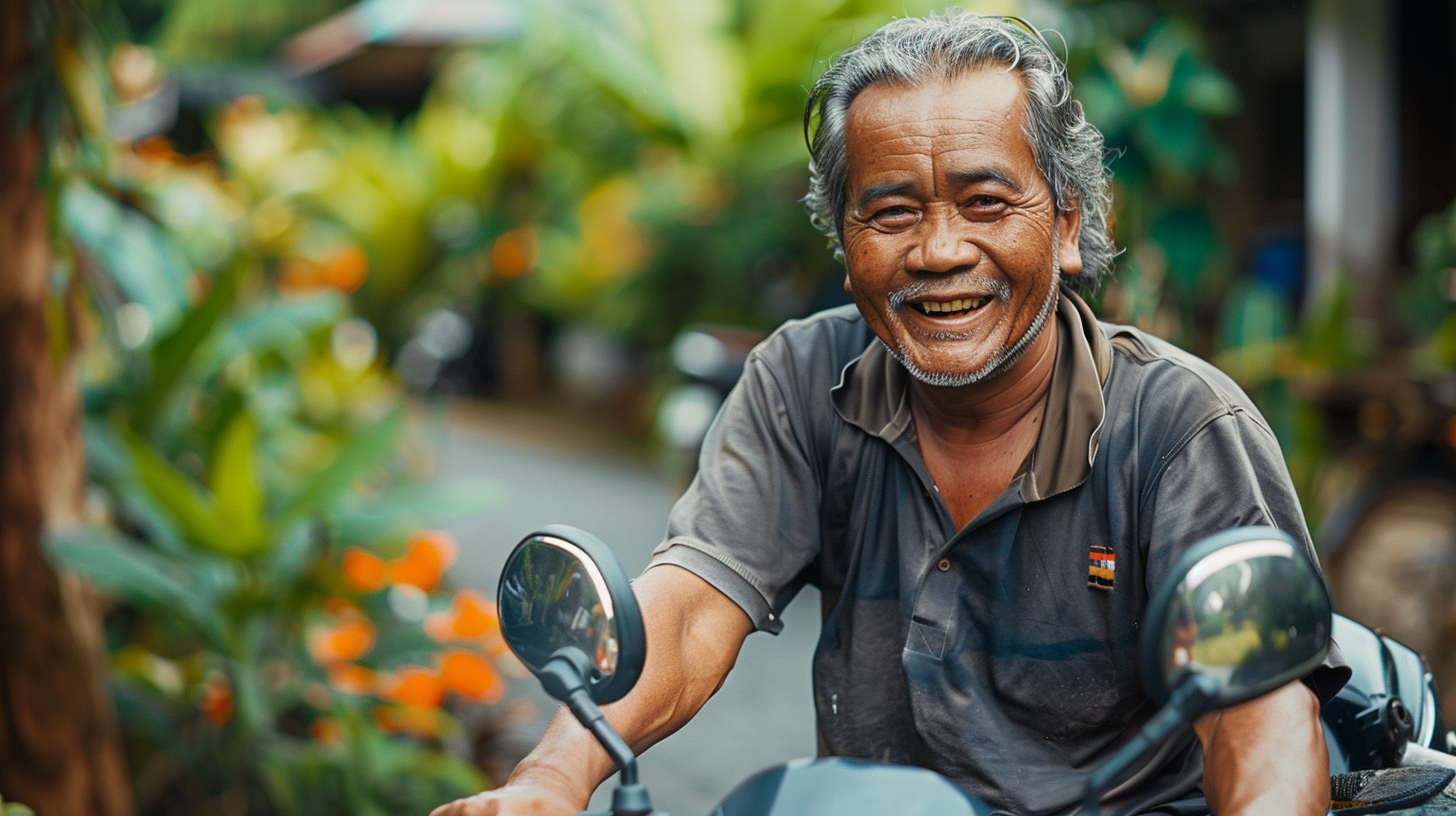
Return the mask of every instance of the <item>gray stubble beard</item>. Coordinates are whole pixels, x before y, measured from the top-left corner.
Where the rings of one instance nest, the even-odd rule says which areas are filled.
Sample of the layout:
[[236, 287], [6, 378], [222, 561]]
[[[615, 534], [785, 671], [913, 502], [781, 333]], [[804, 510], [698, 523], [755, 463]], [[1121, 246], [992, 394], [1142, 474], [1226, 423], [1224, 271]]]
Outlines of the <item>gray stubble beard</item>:
[[[993, 378], [1008, 369], [1020, 358], [1046, 327], [1054, 311], [1058, 299], [1060, 278], [1059, 251], [1054, 234], [1052, 263], [1053, 273], [1048, 294], [1036, 318], [1019, 339], [1009, 346], [1003, 346], [982, 366], [970, 372], [928, 372], [918, 367], [902, 349], [885, 344], [891, 354], [911, 375], [924, 384], [940, 387], [958, 387], [967, 386]], [[898, 291], [890, 295], [892, 309], [898, 309], [912, 294], [907, 286], [904, 291]], [[946, 333], [942, 335], [932, 334], [932, 339], [953, 341], [965, 338], [957, 334]], [[999, 290], [995, 296], [1001, 300]]]

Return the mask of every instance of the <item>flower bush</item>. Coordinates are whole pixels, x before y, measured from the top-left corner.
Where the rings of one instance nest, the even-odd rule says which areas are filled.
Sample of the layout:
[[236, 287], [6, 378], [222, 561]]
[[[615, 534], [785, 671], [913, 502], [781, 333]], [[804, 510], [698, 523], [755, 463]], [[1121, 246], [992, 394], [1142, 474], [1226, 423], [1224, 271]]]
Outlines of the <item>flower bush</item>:
[[117, 145], [95, 130], [56, 144], [50, 172], [56, 207], [59, 300], [93, 337], [81, 360], [86, 452], [91, 483], [85, 524], [52, 532], [51, 553], [110, 597], [104, 624], [115, 699], [141, 813], [416, 814], [490, 784], [466, 756], [471, 740], [458, 716], [470, 706], [499, 702], [505, 688], [494, 608], [477, 594], [447, 588], [457, 546], [447, 534], [420, 528], [431, 520], [480, 505], [482, 485], [415, 486], [430, 468], [424, 440], [382, 358], [375, 325], [355, 314], [348, 298], [373, 275], [369, 255], [328, 215], [300, 210], [248, 174], [238, 157], [266, 146], [268, 134], [255, 130], [234, 144], [229, 135], [260, 121], [246, 100], [221, 117], [221, 157], [179, 157], [163, 139]]

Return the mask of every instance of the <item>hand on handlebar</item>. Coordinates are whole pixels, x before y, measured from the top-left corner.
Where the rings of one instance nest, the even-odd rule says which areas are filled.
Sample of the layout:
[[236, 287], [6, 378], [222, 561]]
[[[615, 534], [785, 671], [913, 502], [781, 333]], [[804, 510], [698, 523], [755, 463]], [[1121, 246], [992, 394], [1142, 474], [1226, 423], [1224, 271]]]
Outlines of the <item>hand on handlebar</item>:
[[573, 801], [559, 792], [545, 787], [523, 782], [517, 782], [492, 791], [488, 791], [443, 805], [433, 811], [429, 816], [576, 816], [584, 810], [586, 803]]

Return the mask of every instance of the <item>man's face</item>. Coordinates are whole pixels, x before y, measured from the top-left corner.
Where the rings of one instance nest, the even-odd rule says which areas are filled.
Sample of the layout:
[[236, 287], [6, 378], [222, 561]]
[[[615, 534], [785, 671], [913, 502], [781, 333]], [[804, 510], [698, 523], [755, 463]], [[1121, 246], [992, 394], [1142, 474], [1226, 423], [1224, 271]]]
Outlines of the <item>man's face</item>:
[[1077, 241], [1081, 221], [1078, 211], [1059, 214], [1022, 131], [1025, 95], [1016, 75], [993, 67], [916, 87], [878, 83], [863, 90], [851, 105], [847, 121], [848, 172], [843, 237], [848, 289], [871, 328], [917, 377], [933, 384], [956, 385], [982, 380], [1019, 353], [1040, 330], [1054, 301], [1057, 267], [1071, 274], [1082, 269]]

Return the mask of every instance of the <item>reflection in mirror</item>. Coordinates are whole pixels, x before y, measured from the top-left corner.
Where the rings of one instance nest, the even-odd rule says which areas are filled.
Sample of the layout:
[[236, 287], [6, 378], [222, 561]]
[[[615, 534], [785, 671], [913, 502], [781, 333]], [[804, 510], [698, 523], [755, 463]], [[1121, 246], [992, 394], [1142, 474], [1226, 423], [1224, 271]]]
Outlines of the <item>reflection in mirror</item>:
[[1290, 542], [1270, 537], [1230, 544], [1201, 557], [1175, 587], [1162, 622], [1159, 663], [1166, 690], [1174, 689], [1191, 672], [1210, 678], [1219, 687], [1214, 701], [1225, 706], [1266, 692], [1312, 669], [1325, 655], [1329, 642], [1331, 609], [1324, 583], [1309, 559]]
[[610, 593], [596, 563], [571, 542], [540, 534], [519, 546], [503, 572], [499, 595], [499, 612], [503, 634], [513, 652], [533, 671], [539, 672], [560, 648], [575, 647], [590, 660], [599, 678], [608, 678], [616, 671], [618, 660], [618, 630]]

